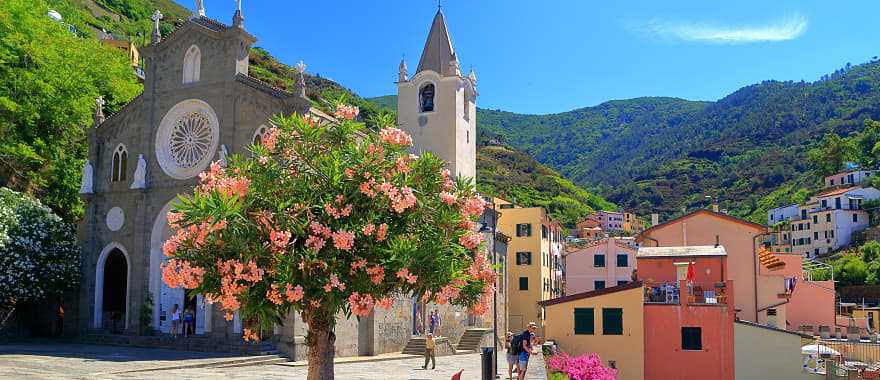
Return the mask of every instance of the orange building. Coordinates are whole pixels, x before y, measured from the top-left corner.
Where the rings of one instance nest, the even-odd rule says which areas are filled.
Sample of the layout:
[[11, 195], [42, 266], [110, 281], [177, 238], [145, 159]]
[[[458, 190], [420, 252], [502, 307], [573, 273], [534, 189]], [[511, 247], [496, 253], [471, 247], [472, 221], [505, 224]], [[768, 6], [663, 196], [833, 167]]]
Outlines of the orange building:
[[[734, 283], [728, 280], [727, 254], [723, 246], [692, 246], [688, 247], [644, 247], [639, 249], [637, 257], [639, 270], [638, 277], [644, 283], [645, 291], [644, 321], [645, 329], [644, 353], [645, 379], [665, 379], [696, 380], [709, 379], [734, 380], [734, 326], [735, 316]], [[694, 273], [688, 282], [688, 269]]]

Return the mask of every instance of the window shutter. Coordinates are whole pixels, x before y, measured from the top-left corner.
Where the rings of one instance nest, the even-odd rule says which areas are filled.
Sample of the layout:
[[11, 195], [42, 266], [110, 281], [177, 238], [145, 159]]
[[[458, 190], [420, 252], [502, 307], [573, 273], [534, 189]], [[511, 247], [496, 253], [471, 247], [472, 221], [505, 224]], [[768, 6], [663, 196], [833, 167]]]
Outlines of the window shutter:
[[574, 333], [578, 335], [594, 335], [594, 308], [574, 308]]
[[621, 308], [602, 308], [603, 328], [603, 335], [622, 335], [623, 331], [622, 310]]

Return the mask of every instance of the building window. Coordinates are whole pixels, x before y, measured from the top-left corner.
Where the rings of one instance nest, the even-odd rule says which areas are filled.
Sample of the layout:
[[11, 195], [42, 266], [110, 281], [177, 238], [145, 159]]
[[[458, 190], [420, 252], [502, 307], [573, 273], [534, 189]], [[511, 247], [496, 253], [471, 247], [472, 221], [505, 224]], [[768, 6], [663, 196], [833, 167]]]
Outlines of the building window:
[[628, 283], [630, 281], [624, 280], [618, 280], [617, 283], [618, 286], [624, 285]]
[[430, 112], [434, 111], [434, 101], [435, 89], [434, 84], [430, 83], [426, 83], [421, 89], [419, 93], [420, 101], [420, 112]]
[[828, 213], [824, 216], [826, 216], [826, 222], [831, 222], [831, 213]]
[[519, 265], [531, 265], [532, 261], [532, 256], [531, 252], [517, 252], [516, 257], [516, 264]]
[[833, 186], [835, 185], [835, 181], [834, 179], [830, 179], [830, 185]]
[[682, 338], [681, 343], [682, 350], [702, 350], [701, 327], [682, 327], [681, 332]]
[[516, 227], [516, 231], [517, 237], [527, 237], [531, 236], [531, 224], [527, 223], [523, 223], [521, 224], [517, 224]]
[[548, 230], [547, 226], [542, 224], [541, 229], [541, 235], [542, 239], [547, 239], [548, 231]]
[[813, 215], [813, 222], [814, 224], [818, 223], [818, 217], [817, 215]]
[[195, 45], [192, 45], [187, 51], [184, 58], [183, 69], [183, 84], [194, 83], [200, 81], [200, 70], [201, 56], [199, 48]]
[[841, 207], [841, 200], [838, 196], [836, 199], [835, 197], [835, 207], [836, 209], [840, 209]]
[[594, 308], [574, 308], [574, 335], [594, 335]]
[[529, 281], [528, 277], [520, 277], [519, 280], [519, 290], [527, 291], [529, 287]]
[[834, 238], [834, 230], [829, 230], [829, 236], [830, 238]]
[[624, 254], [617, 254], [616, 259], [617, 257], [617, 267], [628, 267], [628, 255]]
[[605, 286], [605, 281], [601, 280], [597, 280], [595, 281], [594, 282], [594, 290], [598, 290], [603, 289], [607, 286]]
[[117, 182], [126, 180], [127, 163], [127, 150], [123, 144], [119, 144], [115, 150], [112, 157], [111, 172], [111, 182]]
[[605, 267], [605, 255], [603, 254], [598, 254], [594, 255], [594, 267]]
[[858, 222], [858, 215], [857, 213], [853, 213], [852, 217], [852, 221], [854, 222]]
[[814, 231], [814, 236], [813, 238], [814, 240], [818, 240], [819, 239], [818, 232], [817, 230], [815, 233]]
[[623, 335], [623, 320], [622, 318], [623, 308], [602, 308], [602, 315], [603, 335]]
[[[821, 207], [823, 208], [827, 208], [827, 199], [823, 199], [821, 202]], [[832, 186], [833, 184], [833, 179], [832, 181]]]

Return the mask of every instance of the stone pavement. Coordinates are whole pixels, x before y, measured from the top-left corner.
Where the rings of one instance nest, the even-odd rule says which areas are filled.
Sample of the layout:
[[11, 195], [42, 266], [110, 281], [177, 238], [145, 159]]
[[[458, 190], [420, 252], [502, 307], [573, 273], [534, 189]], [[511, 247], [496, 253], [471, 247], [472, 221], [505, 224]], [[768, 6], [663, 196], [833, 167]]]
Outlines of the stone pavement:
[[[10, 344], [0, 345], [0, 379], [185, 379], [305, 379], [308, 368], [282, 364], [268, 364], [237, 367], [229, 365], [243, 358], [219, 354], [125, 347], [53, 343], [45, 344]], [[336, 378], [342, 380], [419, 380], [448, 379], [460, 369], [464, 369], [462, 379], [480, 379], [480, 354], [465, 354], [450, 356], [438, 357], [437, 370], [422, 370], [423, 358], [414, 358], [380, 361], [356, 361], [349, 359], [335, 366]], [[532, 380], [546, 380], [543, 360], [540, 355], [532, 356], [527, 379]], [[500, 356], [499, 365], [502, 378], [506, 378], [506, 362]], [[199, 368], [178, 368], [184, 366], [199, 366]], [[252, 356], [243, 360], [252, 360]]]

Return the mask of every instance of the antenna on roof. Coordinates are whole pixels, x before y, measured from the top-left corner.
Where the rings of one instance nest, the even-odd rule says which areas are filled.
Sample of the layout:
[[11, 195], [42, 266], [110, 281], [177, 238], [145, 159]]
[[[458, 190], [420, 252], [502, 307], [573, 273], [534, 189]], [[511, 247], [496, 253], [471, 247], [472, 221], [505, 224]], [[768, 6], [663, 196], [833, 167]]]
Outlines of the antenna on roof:
[[438, 11], [442, 8], [441, 1], [442, 0], [438, 0], [437, 2], [438, 6]]

